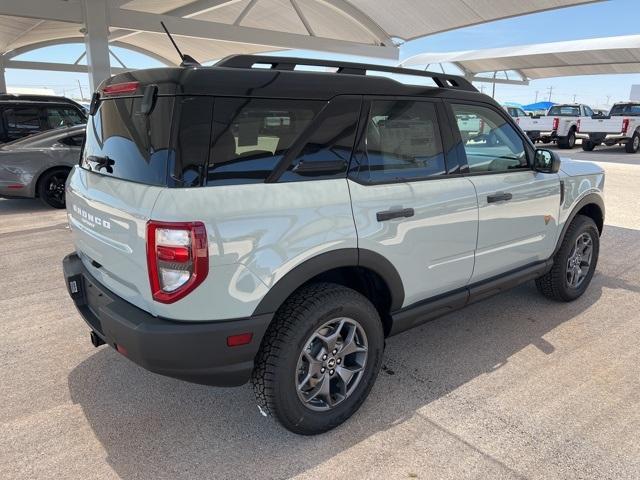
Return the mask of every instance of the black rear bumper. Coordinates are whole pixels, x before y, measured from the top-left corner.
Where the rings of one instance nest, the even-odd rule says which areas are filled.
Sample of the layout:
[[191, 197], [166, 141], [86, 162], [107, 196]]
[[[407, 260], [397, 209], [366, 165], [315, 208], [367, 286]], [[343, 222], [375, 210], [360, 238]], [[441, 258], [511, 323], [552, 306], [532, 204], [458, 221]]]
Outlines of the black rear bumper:
[[[63, 269], [68, 291], [82, 317], [93, 331], [103, 340], [131, 360], [144, 368], [156, 373], [196, 383], [220, 386], [236, 386], [246, 383], [250, 377], [262, 338], [272, 318], [272, 314], [268, 314], [240, 319], [210, 322], [178, 322], [153, 316], [112, 293], [96, 281], [85, 268], [77, 254], [73, 253], [63, 259]], [[254, 335], [249, 344], [231, 347], [227, 346], [227, 336], [250, 332]]]

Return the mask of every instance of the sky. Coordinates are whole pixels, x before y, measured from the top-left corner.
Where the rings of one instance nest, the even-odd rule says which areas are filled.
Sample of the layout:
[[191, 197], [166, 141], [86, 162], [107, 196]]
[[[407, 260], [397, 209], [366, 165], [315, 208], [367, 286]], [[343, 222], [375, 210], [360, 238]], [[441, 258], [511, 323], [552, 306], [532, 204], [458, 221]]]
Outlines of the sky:
[[[442, 33], [404, 43], [400, 48], [400, 59], [424, 52], [442, 52], [501, 47], [549, 42], [634, 34], [640, 33], [638, 18], [640, 11], [640, 0], [612, 0], [604, 2], [556, 10], [502, 20]], [[628, 100], [632, 84], [640, 84], [640, 74], [627, 75], [603, 75], [553, 78], [531, 81], [529, 86], [496, 85], [495, 98], [501, 102], [534, 103], [537, 94], [538, 100], [549, 100], [549, 87], [552, 87], [551, 102], [568, 102], [575, 101], [588, 104], [595, 108], [603, 107], [616, 101]], [[6, 79], [8, 86], [51, 87], [56, 93], [78, 98], [81, 87], [86, 98], [90, 95], [87, 74], [20, 70], [6, 70]], [[85, 51], [82, 43], [48, 47], [24, 54], [16, 59], [73, 63]], [[113, 51], [128, 67], [142, 68], [160, 66], [159, 62], [134, 52], [114, 46]], [[289, 51], [288, 55], [355, 60], [351, 57], [336, 55], [323, 55], [316, 52]], [[477, 87], [490, 95], [492, 87], [489, 83], [476, 83]], [[374, 59], [354, 59], [385, 63]], [[120, 65], [112, 56], [112, 65]]]

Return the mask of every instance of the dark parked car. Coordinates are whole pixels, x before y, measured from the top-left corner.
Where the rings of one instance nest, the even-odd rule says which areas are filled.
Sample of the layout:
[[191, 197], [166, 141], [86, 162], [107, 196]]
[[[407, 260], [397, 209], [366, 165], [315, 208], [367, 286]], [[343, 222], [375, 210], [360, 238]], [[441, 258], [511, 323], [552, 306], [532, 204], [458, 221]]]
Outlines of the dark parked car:
[[0, 146], [0, 197], [14, 198], [18, 197], [31, 198], [38, 197], [46, 204], [55, 208], [61, 208], [65, 207], [64, 190], [65, 182], [71, 168], [78, 163], [81, 149], [85, 135], [85, 125], [57, 129], [37, 134]]
[[0, 94], [0, 143], [10, 142], [32, 134], [62, 127], [67, 127], [86, 123], [86, 113], [84, 108], [74, 101], [64, 97], [53, 96]]

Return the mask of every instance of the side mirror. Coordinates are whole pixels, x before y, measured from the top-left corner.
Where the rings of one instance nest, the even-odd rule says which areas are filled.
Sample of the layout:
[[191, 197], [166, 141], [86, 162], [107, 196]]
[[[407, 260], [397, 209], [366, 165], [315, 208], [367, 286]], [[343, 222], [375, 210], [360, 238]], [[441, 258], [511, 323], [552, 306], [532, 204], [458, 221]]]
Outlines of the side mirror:
[[557, 173], [560, 168], [561, 161], [559, 157], [556, 152], [550, 150], [542, 149], [536, 149], [534, 155], [534, 168], [537, 172], [546, 173]]

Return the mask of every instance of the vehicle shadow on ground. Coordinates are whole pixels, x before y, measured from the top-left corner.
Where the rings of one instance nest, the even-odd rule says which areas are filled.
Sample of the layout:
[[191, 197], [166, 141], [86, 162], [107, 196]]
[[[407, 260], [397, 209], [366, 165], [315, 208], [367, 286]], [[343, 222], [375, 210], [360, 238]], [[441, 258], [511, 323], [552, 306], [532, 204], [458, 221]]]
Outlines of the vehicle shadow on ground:
[[0, 215], [5, 214], [16, 214], [32, 212], [39, 212], [43, 211], [54, 212], [57, 210], [46, 205], [38, 199], [16, 198], [17, 199], [0, 198]]
[[516, 353], [532, 345], [545, 355], [553, 355], [556, 347], [543, 338], [546, 334], [592, 307], [607, 289], [624, 289], [640, 293], [640, 256], [635, 247], [640, 241], [640, 231], [607, 226], [603, 239], [599, 269], [585, 295], [574, 303], [557, 303], [541, 297], [531, 283], [389, 339], [385, 354], [385, 366], [369, 398], [358, 413], [344, 425], [328, 433], [314, 437], [301, 437], [288, 432], [258, 413], [250, 387], [222, 389], [194, 385], [148, 373], [109, 348], [103, 348], [75, 368], [68, 377], [72, 400], [81, 406], [95, 434], [107, 453], [107, 460], [122, 479], [196, 478], [287, 478], [311, 469], [380, 431], [387, 430], [419, 414], [418, 410], [478, 377], [501, 368]]

